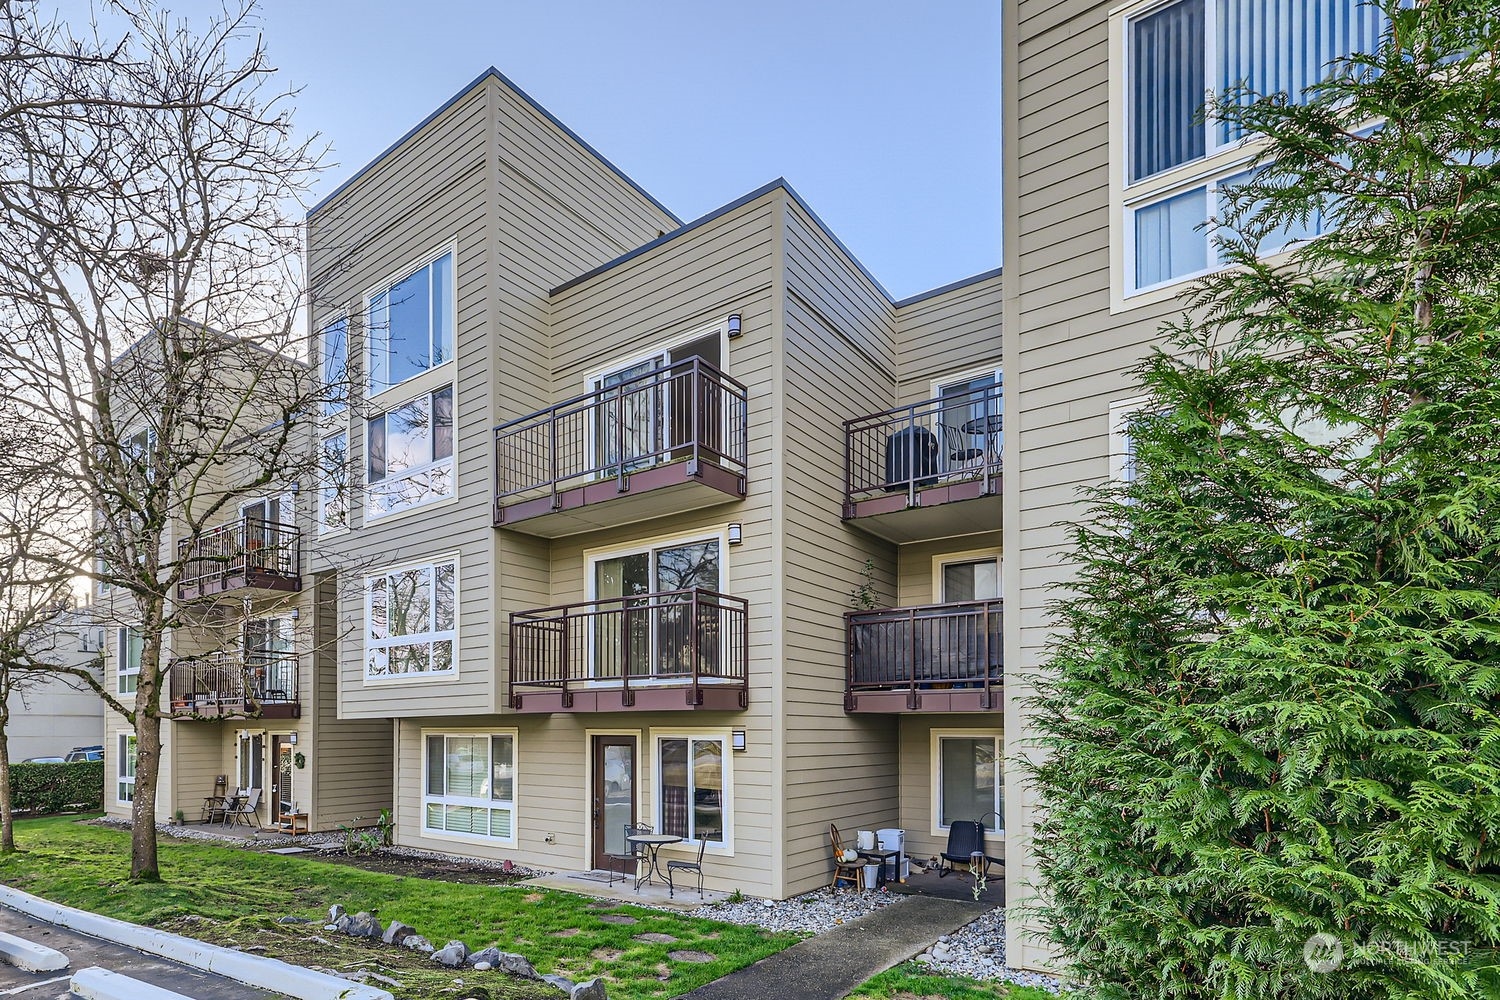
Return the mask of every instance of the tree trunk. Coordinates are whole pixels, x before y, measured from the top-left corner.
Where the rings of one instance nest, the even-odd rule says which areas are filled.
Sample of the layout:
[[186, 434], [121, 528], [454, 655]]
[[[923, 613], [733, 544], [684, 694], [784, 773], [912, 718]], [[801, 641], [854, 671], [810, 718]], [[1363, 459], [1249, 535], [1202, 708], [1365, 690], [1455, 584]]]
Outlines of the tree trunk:
[[7, 690], [6, 697], [0, 698], [0, 854], [10, 854], [15, 852], [11, 775], [8, 748], [8, 723], [10, 714]]
[[161, 718], [156, 710], [159, 679], [157, 671], [143, 668], [138, 681], [135, 728], [136, 742], [136, 769], [132, 808], [131, 861], [131, 880], [141, 882], [161, 882], [157, 858], [156, 795], [161, 757]]

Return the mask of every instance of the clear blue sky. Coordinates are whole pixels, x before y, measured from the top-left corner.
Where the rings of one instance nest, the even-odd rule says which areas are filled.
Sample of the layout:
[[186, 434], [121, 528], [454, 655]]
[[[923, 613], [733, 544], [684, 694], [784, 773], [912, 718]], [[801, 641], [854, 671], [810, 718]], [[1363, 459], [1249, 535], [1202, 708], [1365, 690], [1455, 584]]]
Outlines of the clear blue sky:
[[[769, 0], [757, 3], [673, 0], [604, 3], [597, 0], [496, 0], [490, 3], [263, 0], [263, 28], [272, 61], [300, 87], [298, 126], [324, 134], [335, 162], [314, 195], [326, 194], [492, 64], [684, 220], [695, 218], [778, 176], [784, 176], [877, 278], [898, 298], [1000, 265], [1000, 4], [994, 0]], [[172, 9], [191, 19], [203, 0], [177, 0]]]

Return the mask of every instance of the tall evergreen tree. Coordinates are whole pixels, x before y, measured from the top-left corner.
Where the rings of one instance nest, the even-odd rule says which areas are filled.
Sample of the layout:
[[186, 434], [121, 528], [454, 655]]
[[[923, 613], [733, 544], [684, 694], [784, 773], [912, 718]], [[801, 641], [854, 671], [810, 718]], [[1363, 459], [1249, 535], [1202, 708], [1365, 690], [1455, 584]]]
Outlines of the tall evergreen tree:
[[[1111, 998], [1470, 998], [1500, 993], [1500, 520], [1500, 15], [1493, 0], [1385, 4], [1392, 24], [1379, 52], [1343, 61], [1299, 103], [1277, 95], [1221, 94], [1209, 111], [1265, 138], [1266, 148], [1214, 231], [1228, 267], [1201, 281], [1138, 374], [1149, 403], [1132, 426], [1136, 476], [1091, 491], [1089, 516], [1073, 530], [1078, 576], [1057, 606], [1060, 631], [1035, 704], [1046, 754], [1031, 772], [1046, 808], [1036, 841], [1047, 922], [1063, 962], [1087, 995]], [[1328, 232], [1265, 260], [1257, 254], [1317, 219]]]

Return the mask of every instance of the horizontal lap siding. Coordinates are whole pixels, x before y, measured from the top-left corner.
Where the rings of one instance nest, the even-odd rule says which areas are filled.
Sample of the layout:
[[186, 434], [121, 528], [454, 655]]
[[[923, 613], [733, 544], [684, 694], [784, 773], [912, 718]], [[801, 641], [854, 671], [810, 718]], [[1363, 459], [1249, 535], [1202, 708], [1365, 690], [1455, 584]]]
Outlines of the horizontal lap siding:
[[[950, 715], [908, 715], [902, 717], [900, 729], [901, 767], [901, 826], [905, 831], [905, 850], [912, 858], [924, 861], [941, 854], [947, 847], [948, 833], [937, 828], [934, 782], [937, 776], [932, 763], [932, 730], [959, 730], [976, 735], [1002, 735], [999, 714], [992, 717], [967, 713]], [[986, 838], [986, 851], [991, 857], [1005, 858], [1005, 838], [989, 831]], [[994, 825], [993, 817], [985, 821], [990, 828]]]
[[[1012, 190], [1007, 213], [1007, 315], [1019, 324], [1011, 367], [1019, 386], [1007, 479], [1006, 519], [1014, 535], [1006, 592], [1008, 617], [1018, 628], [1008, 630], [1007, 713], [1010, 756], [1025, 753], [1035, 735], [1019, 705], [1030, 690], [1019, 677], [1045, 667], [1046, 650], [1055, 628], [1048, 609], [1073, 573], [1068, 554], [1068, 528], [1087, 513], [1078, 487], [1100, 483], [1108, 476], [1108, 414], [1110, 403], [1138, 394], [1129, 372], [1159, 339], [1159, 322], [1181, 309], [1175, 302], [1110, 315], [1109, 96], [1111, 73], [1108, 48], [1108, 4], [1092, 1], [1008, 0], [1007, 13], [1012, 32], [1007, 57], [1014, 93], [1009, 127], [1016, 150], [1005, 180]], [[1008, 900], [1024, 905], [1027, 882], [1034, 877], [1027, 847], [1036, 808], [1034, 792], [1021, 786], [1014, 766], [1008, 771], [1007, 822], [1012, 863], [1008, 870]], [[1022, 941], [1015, 960], [1024, 967], [1044, 967], [1049, 960], [1044, 948]]]
[[[688, 513], [560, 539], [545, 545], [550, 569], [545, 605], [586, 599], [585, 551], [634, 544], [659, 536], [719, 532], [731, 521], [743, 524], [743, 544], [722, 551], [726, 592], [748, 600], [750, 705], [746, 712], [606, 713], [544, 719], [521, 716], [523, 769], [548, 779], [532, 781], [523, 810], [521, 848], [546, 868], [588, 865], [587, 730], [639, 732], [641, 740], [641, 815], [654, 825], [650, 730], [745, 729], [750, 750], [731, 755], [733, 857], [709, 855], [705, 864], [709, 888], [765, 894], [765, 873], [776, 864], [772, 855], [776, 766], [772, 756], [779, 667], [771, 655], [778, 626], [774, 586], [779, 539], [772, 520], [774, 430], [779, 417], [773, 406], [776, 346], [773, 325], [773, 211], [778, 195], [771, 194], [558, 295], [553, 302], [555, 394], [560, 399], [583, 392], [585, 375], [619, 359], [644, 353], [657, 344], [740, 313], [744, 337], [729, 342], [726, 373], [747, 386], [748, 487], [746, 499]], [[556, 835], [556, 846], [541, 841], [547, 831]]]
[[897, 309], [897, 370], [899, 403], [913, 403], [931, 398], [933, 379], [990, 365], [1000, 369], [1002, 352], [1002, 276], [996, 275]]
[[897, 606], [906, 607], [940, 603], [940, 592], [934, 582], [934, 559], [940, 556], [963, 552], [999, 553], [1001, 546], [1001, 532], [994, 531], [927, 542], [910, 543], [899, 547], [898, 557]]
[[844, 419], [889, 408], [895, 401], [896, 321], [894, 308], [796, 202], [786, 202], [786, 244], [784, 481], [784, 726], [785, 892], [791, 894], [826, 884], [830, 874], [828, 826], [835, 822], [844, 830], [890, 825], [897, 816], [898, 768], [895, 719], [886, 716], [846, 714], [842, 708], [846, 671], [844, 616], [867, 559], [872, 561], [882, 604], [894, 597], [895, 547], [851, 528], [840, 521], [843, 487]]

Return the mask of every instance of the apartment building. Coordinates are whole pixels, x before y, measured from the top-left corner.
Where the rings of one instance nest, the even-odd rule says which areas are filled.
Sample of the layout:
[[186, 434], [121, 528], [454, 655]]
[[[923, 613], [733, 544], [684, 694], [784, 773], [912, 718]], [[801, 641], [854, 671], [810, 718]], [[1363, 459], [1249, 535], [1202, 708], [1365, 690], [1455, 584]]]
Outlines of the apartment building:
[[[11, 714], [6, 729], [10, 760], [19, 761], [35, 757], [64, 756], [75, 748], [100, 745], [104, 730], [104, 705], [95, 692], [80, 680], [57, 677], [37, 676], [12, 691], [9, 706]], [[90, 609], [86, 606], [67, 611], [30, 637], [30, 653], [41, 661], [78, 669], [92, 669], [98, 664], [103, 632], [92, 625]]]
[[[1128, 416], [1140, 405], [1129, 372], [1157, 342], [1161, 322], [1182, 313], [1186, 284], [1216, 266], [1209, 222], [1224, 186], [1245, 173], [1258, 141], [1198, 112], [1208, 91], [1223, 92], [1242, 82], [1257, 92], [1297, 94], [1324, 75], [1329, 61], [1354, 51], [1373, 51], [1386, 24], [1378, 8], [1352, 0], [1284, 4], [1255, 0], [1137, 0], [1125, 3], [1084, 0], [1007, 0], [1005, 5], [1004, 330], [1008, 423], [1005, 450], [1003, 593], [1012, 626], [1005, 630], [1007, 762], [1012, 792], [1006, 797], [1007, 887], [1012, 919], [1006, 959], [1019, 968], [1045, 968], [1049, 957], [1041, 940], [1019, 931], [1032, 876], [1031, 836], [1038, 807], [1014, 768], [1017, 759], [1037, 751], [1024, 709], [1028, 677], [1043, 667], [1051, 625], [1045, 608], [1068, 578], [1066, 525], [1083, 515], [1078, 488], [1131, 474]], [[1319, 232], [1320, 219], [1261, 241], [1260, 252], [1269, 256]]]

